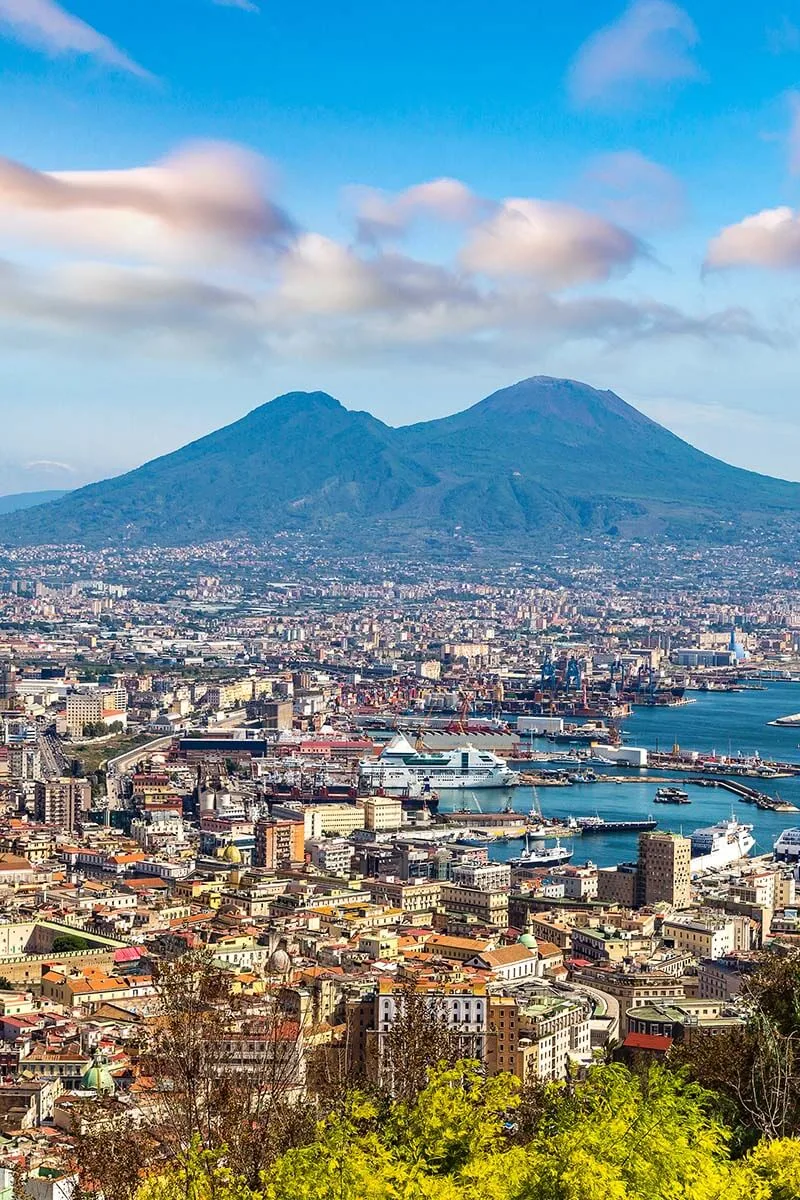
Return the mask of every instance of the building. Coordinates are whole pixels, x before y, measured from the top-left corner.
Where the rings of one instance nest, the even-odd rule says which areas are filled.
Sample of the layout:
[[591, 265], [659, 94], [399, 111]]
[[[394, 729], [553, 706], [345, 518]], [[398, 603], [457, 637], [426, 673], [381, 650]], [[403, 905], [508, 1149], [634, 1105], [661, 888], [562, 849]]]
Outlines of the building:
[[468, 960], [467, 966], [480, 970], [490, 971], [495, 979], [508, 983], [512, 982], [516, 983], [533, 978], [538, 974], [539, 962], [538, 951], [518, 943], [513, 945], [499, 947], [492, 950], [485, 950]]
[[487, 863], [464, 863], [453, 868], [452, 875], [453, 882], [470, 888], [486, 891], [509, 891], [511, 884], [511, 867], [508, 863], [489, 862]]
[[366, 829], [375, 832], [400, 830], [402, 823], [402, 800], [398, 797], [385, 796], [368, 796], [363, 801], [363, 812], [364, 816], [363, 825]]
[[[483, 983], [435, 981], [418, 983], [414, 990], [416, 996], [421, 996], [435, 1015], [445, 1021], [449, 1030], [459, 1038], [459, 1056], [485, 1061], [489, 1028], [488, 1015], [489, 1000]], [[370, 998], [372, 1023], [366, 1037], [368, 1070], [380, 1079], [384, 1068], [386, 1040], [395, 1023], [402, 1014], [406, 993], [402, 984], [390, 979], [380, 979], [376, 993]]]
[[336, 839], [309, 840], [305, 847], [309, 854], [311, 863], [320, 870], [330, 874], [345, 876], [349, 874], [353, 852], [353, 847], [347, 840]]
[[677, 834], [657, 831], [640, 834], [639, 842], [640, 901], [647, 906], [663, 902], [674, 908], [687, 908], [691, 902], [691, 843], [689, 839]]
[[736, 948], [736, 929], [734, 919], [720, 915], [706, 913], [693, 915], [681, 914], [663, 922], [662, 937], [666, 944], [678, 949], [687, 951], [697, 958], [720, 959], [732, 953]]
[[366, 887], [375, 902], [386, 903], [402, 910], [403, 914], [412, 914], [416, 916], [435, 913], [440, 904], [443, 884], [437, 881], [422, 880], [410, 882], [394, 879], [366, 880]]
[[69, 777], [64, 777], [56, 779], [35, 781], [34, 799], [36, 819], [41, 822], [55, 826], [69, 833], [82, 824], [83, 815], [91, 809], [91, 786], [88, 780]]
[[71, 693], [66, 696], [65, 720], [68, 733], [75, 738], [83, 737], [85, 726], [102, 724], [109, 725], [119, 722], [125, 729], [127, 722], [127, 693], [124, 687], [107, 690], [99, 690], [87, 693], [83, 692]]
[[461, 916], [474, 919], [480, 923], [504, 929], [508, 927], [508, 890], [486, 889], [454, 883], [442, 883], [441, 900], [448, 915]]
[[639, 840], [639, 854], [637, 863], [624, 863], [615, 868], [603, 868], [598, 871], [597, 901], [606, 904], [618, 904], [629, 909], [645, 905], [666, 904], [673, 908], [687, 908], [691, 902], [691, 843], [689, 839], [669, 832], [654, 831], [641, 834]]
[[359, 805], [348, 803], [321, 803], [306, 806], [303, 811], [306, 839], [317, 839], [324, 836], [348, 836], [356, 830], [365, 828], [365, 810]]
[[278, 868], [302, 864], [305, 860], [305, 837], [303, 820], [282, 820], [267, 818], [257, 822], [255, 832], [255, 866], [274, 870]]
[[491, 996], [490, 1001], [490, 1035], [488, 1041], [486, 1066], [490, 1074], [508, 1071], [524, 1081], [534, 1078], [545, 1081], [560, 1080], [567, 1077], [570, 1061], [576, 1059], [586, 1063], [591, 1059], [590, 1009], [583, 999], [566, 998], [545, 993], [528, 1001], [520, 1001], [508, 996]]

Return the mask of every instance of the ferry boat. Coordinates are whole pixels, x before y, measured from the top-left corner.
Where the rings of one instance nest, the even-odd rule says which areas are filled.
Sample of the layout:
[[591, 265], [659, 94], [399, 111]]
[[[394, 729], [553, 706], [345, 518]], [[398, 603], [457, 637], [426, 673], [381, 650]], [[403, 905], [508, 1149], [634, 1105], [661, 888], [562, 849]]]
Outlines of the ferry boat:
[[392, 791], [404, 790], [416, 782], [430, 785], [438, 791], [462, 789], [511, 788], [519, 783], [518, 775], [507, 764], [506, 760], [487, 750], [474, 748], [470, 743], [444, 752], [417, 751], [404, 735], [400, 734], [390, 741], [377, 758], [364, 760], [358, 764], [361, 781], [372, 787]]
[[722, 821], [712, 826], [696, 829], [691, 835], [691, 870], [693, 874], [704, 871], [723, 868], [747, 856], [755, 844], [755, 840], [752, 835], [753, 825], [740, 823], [733, 814], [730, 819]]
[[591, 834], [617, 833], [628, 832], [643, 832], [656, 830], [658, 822], [653, 816], [645, 819], [631, 819], [609, 820], [603, 817], [597, 815], [574, 818], [577, 827], [584, 835]]
[[655, 802], [667, 804], [689, 804], [690, 800], [688, 793], [674, 786], [658, 787], [655, 797]]
[[526, 835], [525, 850], [519, 855], [508, 859], [509, 864], [516, 867], [553, 867], [569, 862], [573, 855], [574, 851], [562, 846], [560, 839], [556, 839], [555, 846], [549, 847], [531, 848]]
[[800, 828], [792, 827], [784, 830], [774, 844], [774, 854], [779, 861], [796, 862], [800, 859]]

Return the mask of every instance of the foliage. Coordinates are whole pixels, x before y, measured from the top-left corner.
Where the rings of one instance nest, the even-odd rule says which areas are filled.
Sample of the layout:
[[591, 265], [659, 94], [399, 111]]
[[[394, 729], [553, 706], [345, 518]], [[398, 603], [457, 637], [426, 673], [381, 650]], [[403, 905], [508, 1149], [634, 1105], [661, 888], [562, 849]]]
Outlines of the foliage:
[[75, 934], [60, 934], [53, 939], [52, 948], [53, 952], [58, 953], [87, 950], [90, 944], [85, 938]]
[[750, 1009], [746, 1026], [724, 1032], [694, 1031], [684, 1044], [673, 1048], [670, 1057], [673, 1066], [686, 1068], [699, 1083], [717, 1092], [730, 1120], [739, 1126], [741, 1143], [752, 1146], [759, 1137], [778, 1138], [800, 1135], [800, 951], [777, 946], [764, 954], [757, 970], [747, 982], [743, 998]]
[[768, 1160], [752, 1165], [733, 1163], [728, 1154], [728, 1133], [710, 1114], [710, 1098], [697, 1086], [658, 1066], [639, 1079], [619, 1065], [593, 1068], [587, 1081], [572, 1092], [552, 1087], [553, 1099], [532, 1142], [522, 1147], [507, 1135], [519, 1102], [519, 1083], [508, 1075], [486, 1079], [474, 1063], [434, 1072], [428, 1085], [414, 1102], [396, 1101], [385, 1118], [364, 1099], [324, 1122], [313, 1145], [285, 1154], [264, 1182], [264, 1200], [408, 1200], [425, 1197], [434, 1200], [745, 1200], [785, 1200], [780, 1192], [766, 1191], [778, 1169], [792, 1170], [788, 1154], [777, 1164]]

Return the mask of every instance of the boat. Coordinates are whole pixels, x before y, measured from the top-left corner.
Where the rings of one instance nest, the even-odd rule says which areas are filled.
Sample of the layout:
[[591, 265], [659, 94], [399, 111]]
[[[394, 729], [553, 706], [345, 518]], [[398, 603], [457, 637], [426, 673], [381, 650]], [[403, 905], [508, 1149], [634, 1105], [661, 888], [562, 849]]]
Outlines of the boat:
[[511, 788], [519, 784], [519, 777], [507, 764], [506, 760], [487, 750], [476, 748], [469, 743], [444, 752], [417, 751], [403, 734], [399, 734], [388, 743], [377, 758], [362, 760], [359, 764], [359, 773], [361, 781], [371, 787], [392, 791], [404, 790], [416, 782], [433, 787], [438, 791], [462, 789]]
[[572, 858], [574, 851], [562, 846], [560, 839], [556, 839], [555, 845], [551, 847], [542, 846], [532, 849], [526, 836], [525, 850], [519, 855], [508, 859], [509, 864], [516, 867], [551, 867], [561, 865], [567, 862]]
[[584, 835], [629, 832], [644, 832], [651, 831], [657, 828], [658, 822], [653, 816], [646, 819], [632, 819], [608, 820], [599, 816], [587, 816], [574, 819], [576, 825]]
[[656, 792], [655, 803], [672, 804], [689, 804], [690, 800], [688, 793], [674, 786], [659, 787]]
[[482, 848], [486, 848], [492, 839], [491, 835], [483, 831], [468, 828], [459, 833], [453, 840], [453, 844], [460, 846]]
[[755, 840], [752, 835], [753, 826], [740, 823], [732, 813], [731, 818], [711, 826], [698, 829], [691, 833], [691, 872], [695, 874], [703, 871], [723, 868], [747, 856], [755, 844]]
[[779, 861], [796, 862], [800, 859], [800, 827], [789, 827], [782, 832], [774, 844], [774, 854]]

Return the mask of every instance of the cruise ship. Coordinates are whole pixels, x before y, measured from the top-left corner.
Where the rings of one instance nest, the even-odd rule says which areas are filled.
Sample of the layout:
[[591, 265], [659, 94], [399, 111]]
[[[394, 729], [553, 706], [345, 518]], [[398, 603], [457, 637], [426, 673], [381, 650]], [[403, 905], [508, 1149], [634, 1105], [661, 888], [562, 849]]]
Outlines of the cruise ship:
[[724, 868], [745, 857], [755, 845], [755, 840], [752, 835], [753, 826], [740, 823], [733, 814], [730, 819], [722, 821], [712, 826], [696, 829], [691, 835], [691, 870], [692, 874], [704, 871]]
[[404, 735], [400, 734], [391, 740], [376, 759], [362, 760], [359, 765], [360, 779], [369, 786], [391, 791], [403, 790], [416, 783], [426, 783], [438, 791], [462, 789], [511, 788], [519, 782], [517, 775], [502, 758], [484, 749], [478, 749], [469, 744], [442, 752], [418, 752]]
[[796, 862], [800, 859], [800, 828], [792, 827], [784, 830], [774, 844], [774, 854], [779, 861]]

